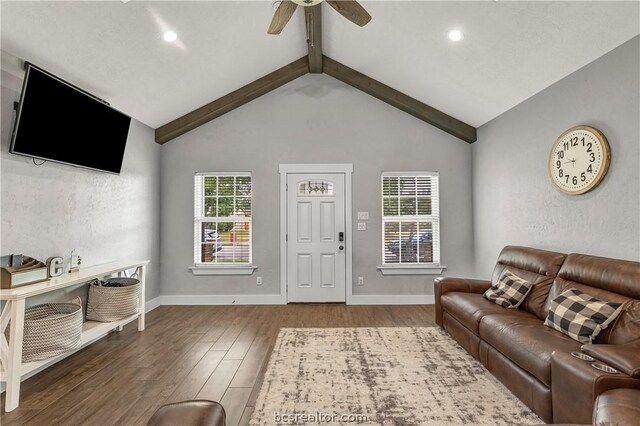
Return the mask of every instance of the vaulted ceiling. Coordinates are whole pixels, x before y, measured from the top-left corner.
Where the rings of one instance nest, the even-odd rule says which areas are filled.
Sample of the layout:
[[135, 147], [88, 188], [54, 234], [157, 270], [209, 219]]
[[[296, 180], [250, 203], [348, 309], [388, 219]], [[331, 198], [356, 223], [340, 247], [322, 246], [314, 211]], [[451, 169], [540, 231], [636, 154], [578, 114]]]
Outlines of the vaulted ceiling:
[[[276, 6], [270, 1], [169, 1], [147, 2], [134, 0], [124, 4], [119, 1], [35, 2], [1, 2], [1, 47], [3, 51], [32, 62], [109, 101], [114, 107], [155, 128], [255, 80], [305, 55], [307, 51], [301, 7], [280, 36], [265, 34]], [[480, 1], [476, 2], [370, 1], [362, 0], [362, 4], [374, 18], [366, 27], [357, 27], [324, 5], [323, 22], [323, 52], [332, 58], [473, 126], [481, 125], [640, 33], [639, 3], [606, 1], [530, 2]], [[455, 44], [446, 39], [447, 31], [453, 28], [463, 30], [466, 39]], [[175, 30], [179, 38], [171, 44], [161, 41], [165, 29]]]

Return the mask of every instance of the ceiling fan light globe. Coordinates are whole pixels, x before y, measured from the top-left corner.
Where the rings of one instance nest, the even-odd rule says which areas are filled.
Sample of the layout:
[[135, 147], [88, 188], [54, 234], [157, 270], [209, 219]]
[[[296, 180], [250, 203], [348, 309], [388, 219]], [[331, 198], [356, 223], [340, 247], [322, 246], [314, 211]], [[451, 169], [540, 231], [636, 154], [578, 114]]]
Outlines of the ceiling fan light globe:
[[301, 6], [305, 6], [307, 7], [314, 6], [322, 2], [324, 0], [290, 0], [297, 4]]

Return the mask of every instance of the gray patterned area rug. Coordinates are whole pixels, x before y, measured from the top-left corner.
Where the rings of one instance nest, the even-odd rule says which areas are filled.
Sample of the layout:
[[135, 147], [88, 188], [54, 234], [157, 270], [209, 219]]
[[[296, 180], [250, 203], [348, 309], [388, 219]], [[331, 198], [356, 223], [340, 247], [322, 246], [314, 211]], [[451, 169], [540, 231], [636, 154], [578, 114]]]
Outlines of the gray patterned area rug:
[[500, 383], [478, 362], [469, 355], [440, 328], [368, 328], [282, 329], [275, 344], [255, 407], [250, 425], [295, 424], [341, 424], [412, 425], [475, 425], [540, 424], [544, 423]]

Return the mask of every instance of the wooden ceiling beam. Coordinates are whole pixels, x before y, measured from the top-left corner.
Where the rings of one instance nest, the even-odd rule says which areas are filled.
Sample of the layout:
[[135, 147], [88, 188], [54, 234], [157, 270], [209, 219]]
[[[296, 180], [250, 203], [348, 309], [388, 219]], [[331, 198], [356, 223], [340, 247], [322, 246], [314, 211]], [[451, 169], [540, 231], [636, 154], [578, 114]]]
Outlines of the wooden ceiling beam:
[[476, 128], [444, 113], [409, 96], [371, 78], [336, 61], [323, 55], [323, 72], [374, 97], [438, 128], [468, 143], [477, 141]]
[[155, 132], [155, 142], [163, 144], [208, 122], [245, 104], [309, 72], [309, 57], [305, 56], [234, 91], [160, 127]]
[[323, 72], [322, 59], [323, 59], [322, 50], [322, 24], [321, 9], [322, 3], [316, 4], [318, 5], [303, 8], [305, 13], [305, 23], [307, 35], [309, 72], [319, 74]]

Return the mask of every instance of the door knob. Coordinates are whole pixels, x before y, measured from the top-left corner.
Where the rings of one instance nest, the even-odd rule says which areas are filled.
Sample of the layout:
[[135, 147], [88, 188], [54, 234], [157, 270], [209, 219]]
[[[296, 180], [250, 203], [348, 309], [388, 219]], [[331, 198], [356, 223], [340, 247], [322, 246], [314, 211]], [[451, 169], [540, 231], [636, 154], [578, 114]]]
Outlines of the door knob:
[[341, 244], [339, 247], [339, 250], [343, 250], [344, 248], [343, 244], [342, 246]]

